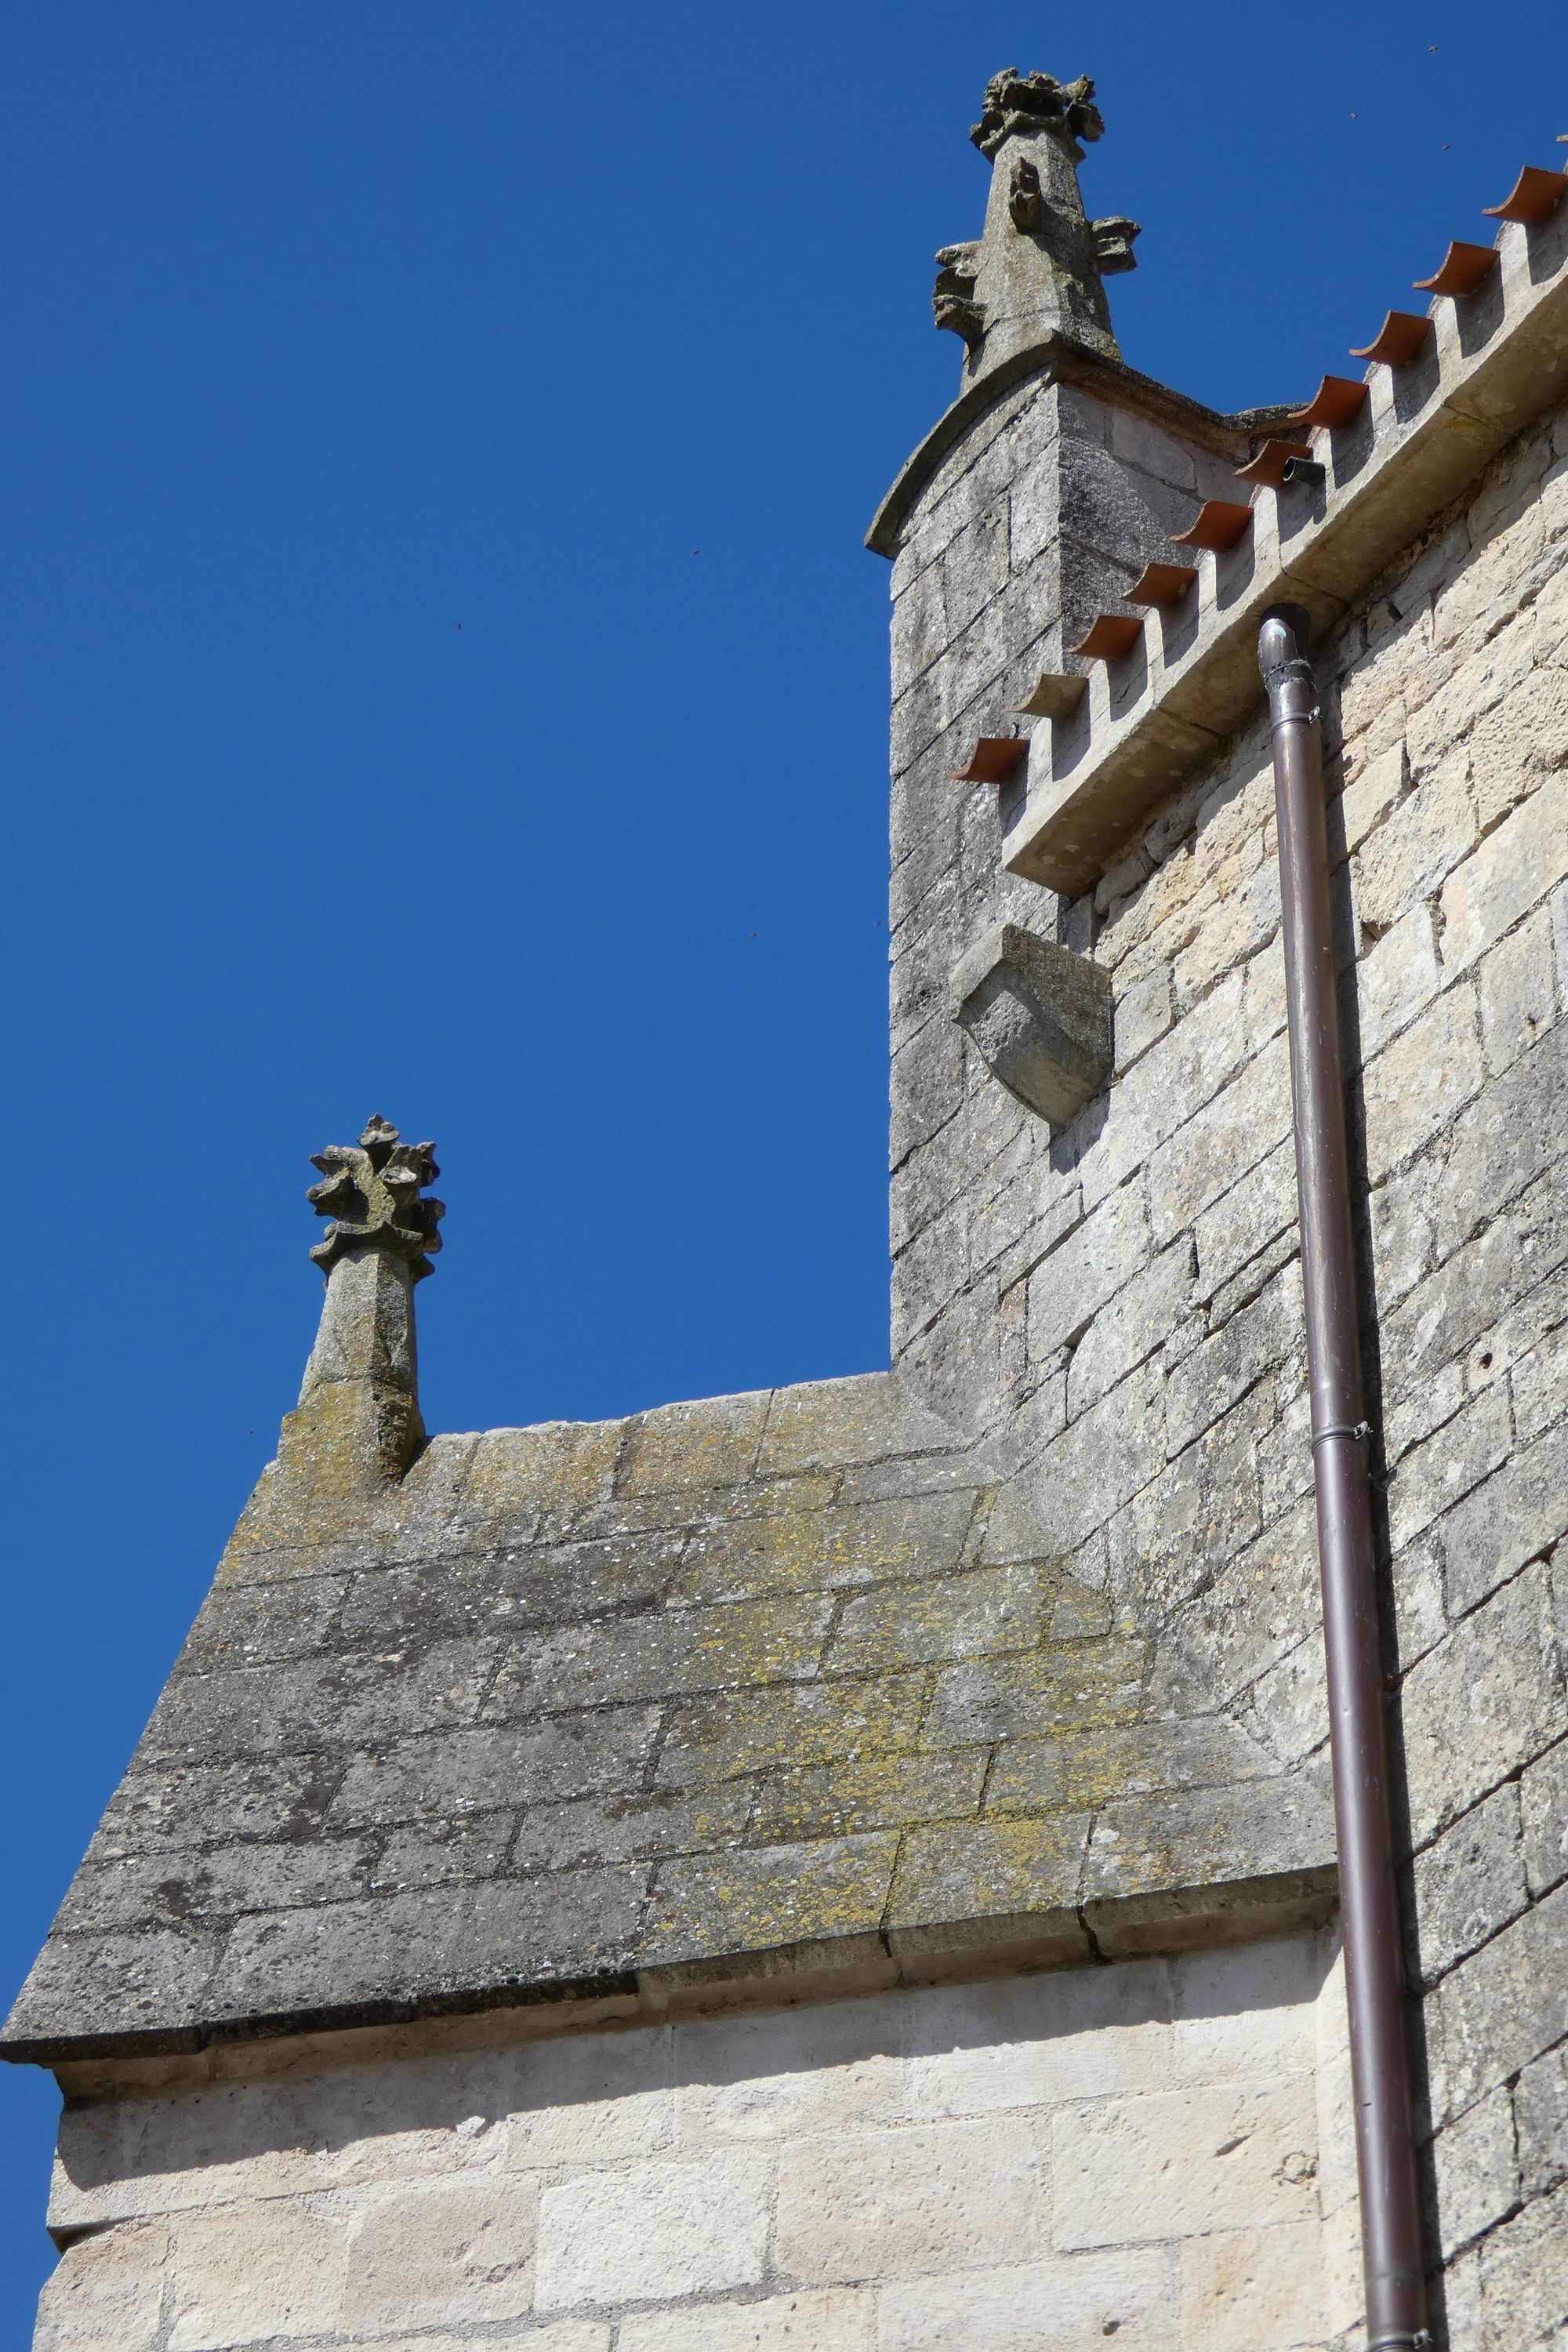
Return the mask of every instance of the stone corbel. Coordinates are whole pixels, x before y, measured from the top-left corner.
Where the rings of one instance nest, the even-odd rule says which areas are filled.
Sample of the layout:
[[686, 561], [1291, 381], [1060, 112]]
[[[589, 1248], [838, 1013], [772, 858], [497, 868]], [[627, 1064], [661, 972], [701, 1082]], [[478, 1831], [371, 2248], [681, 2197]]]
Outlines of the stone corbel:
[[1089, 959], [1009, 922], [990, 929], [960, 961], [952, 976], [953, 1013], [996, 1077], [1020, 1102], [1047, 1122], [1053, 1135], [1061, 1132], [1106, 1084], [1112, 1066], [1112, 993], [1110, 974]]
[[959, 333], [971, 352], [983, 341], [987, 325], [984, 307], [974, 299], [981, 248], [980, 240], [943, 247], [935, 256], [940, 270], [932, 292], [933, 316], [937, 328]]
[[1137, 267], [1136, 258], [1131, 250], [1132, 243], [1141, 233], [1140, 225], [1125, 216], [1103, 216], [1089, 224], [1094, 245], [1095, 264], [1101, 276], [1130, 271]]

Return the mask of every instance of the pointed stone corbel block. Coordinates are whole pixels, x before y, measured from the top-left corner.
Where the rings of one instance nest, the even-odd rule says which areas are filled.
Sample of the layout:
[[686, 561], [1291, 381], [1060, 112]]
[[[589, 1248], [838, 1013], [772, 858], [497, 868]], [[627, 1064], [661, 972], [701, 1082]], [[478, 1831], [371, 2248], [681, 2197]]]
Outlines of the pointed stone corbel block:
[[1112, 1066], [1112, 994], [1110, 975], [1089, 959], [1014, 924], [999, 923], [963, 956], [951, 977], [954, 1016], [976, 1046], [994, 1076], [1015, 1097], [1048, 1123], [1053, 1134], [1059, 1133], [1105, 1085]]
[[442, 1202], [420, 1194], [438, 1174], [430, 1143], [402, 1144], [395, 1128], [374, 1116], [356, 1146], [330, 1146], [312, 1160], [323, 1178], [306, 1193], [318, 1215], [331, 1219], [322, 1240], [310, 1253], [328, 1279], [321, 1320], [297, 1406], [281, 1425], [279, 1467], [300, 1501], [324, 1503], [396, 1483], [422, 1448], [426, 1437], [419, 1411], [413, 1286], [432, 1270], [429, 1259], [442, 1246], [437, 1226], [445, 1211]]

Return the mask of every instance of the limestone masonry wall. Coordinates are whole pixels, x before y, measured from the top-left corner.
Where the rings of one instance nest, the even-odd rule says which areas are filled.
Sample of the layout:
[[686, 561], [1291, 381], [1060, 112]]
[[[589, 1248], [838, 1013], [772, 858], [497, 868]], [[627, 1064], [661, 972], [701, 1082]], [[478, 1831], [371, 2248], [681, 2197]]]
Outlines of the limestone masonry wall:
[[1109, 2337], [1133, 2352], [1255, 2352], [1325, 2343], [1356, 2270], [1341, 1983], [1328, 1938], [1296, 1938], [1191, 1957], [381, 2060], [67, 2112], [51, 2215], [56, 2230], [79, 2233], [45, 2294], [37, 2352], [213, 2352], [244, 2344], [374, 2347], [374, 2352], [1100, 2352]]
[[[1040, 659], [1007, 603], [1014, 566], [1030, 563], [1031, 480], [1056, 442], [1039, 394], [1020, 391], [937, 473], [894, 572], [893, 1169], [894, 1353], [946, 1412], [1005, 1447], [1077, 1577], [1160, 1634], [1166, 1699], [1201, 1686], [1283, 1763], [1325, 1746], [1271, 778], [1263, 720], [1174, 801], [1091, 896], [1069, 904], [1001, 871], [997, 791], [952, 782], [975, 735], [1005, 733]], [[1567, 1222], [1563, 1139], [1568, 1118], [1568, 419], [1559, 414], [1514, 446], [1317, 654], [1330, 743], [1352, 1105], [1377, 1327], [1368, 1326], [1375, 1454], [1399, 1665], [1392, 1714], [1407, 1820], [1412, 1972], [1422, 1991], [1434, 2221], [1447, 2263], [1446, 2326], [1455, 2352], [1510, 2352], [1547, 2339], [1568, 2308], [1568, 1771], [1562, 1643], [1568, 1612]], [[1005, 917], [1094, 956], [1115, 980], [1117, 1067], [1112, 1087], [1057, 1141], [999, 1087], [949, 1015], [946, 974], [987, 925]], [[992, 596], [970, 613], [962, 595], [982, 539], [991, 547]], [[933, 635], [932, 610], [964, 615]]]

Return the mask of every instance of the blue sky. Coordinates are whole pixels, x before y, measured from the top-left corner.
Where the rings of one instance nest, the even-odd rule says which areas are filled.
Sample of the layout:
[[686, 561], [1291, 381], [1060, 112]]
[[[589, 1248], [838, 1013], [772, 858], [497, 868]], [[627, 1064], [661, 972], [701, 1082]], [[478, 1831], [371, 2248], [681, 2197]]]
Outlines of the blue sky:
[[[955, 389], [960, 346], [929, 320], [934, 247], [978, 232], [986, 170], [965, 139], [986, 76], [1005, 63], [1096, 76], [1108, 128], [1082, 173], [1090, 210], [1140, 218], [1139, 269], [1110, 289], [1128, 361], [1220, 407], [1306, 395], [1479, 218], [1568, 126], [1568, 22], [1560, 5], [1166, 8], [990, 5], [531, 5], [521, 0], [12, 1], [0, 135], [10, 313], [0, 352], [9, 678], [4, 936], [13, 1131], [28, 1174], [13, 1231], [5, 1412], [12, 1568], [5, 1650], [3, 1990], [19, 1981], [145, 1717], [300, 1378], [318, 1304], [307, 1155], [381, 1111], [439, 1145], [447, 1248], [420, 1297], [426, 1419], [445, 1429], [616, 1413], [664, 1401], [884, 1363], [885, 566], [859, 544], [879, 494]], [[23, 2346], [50, 2252], [40, 2225], [55, 2096], [47, 2078], [7, 2070], [0, 2079], [0, 2342]]]

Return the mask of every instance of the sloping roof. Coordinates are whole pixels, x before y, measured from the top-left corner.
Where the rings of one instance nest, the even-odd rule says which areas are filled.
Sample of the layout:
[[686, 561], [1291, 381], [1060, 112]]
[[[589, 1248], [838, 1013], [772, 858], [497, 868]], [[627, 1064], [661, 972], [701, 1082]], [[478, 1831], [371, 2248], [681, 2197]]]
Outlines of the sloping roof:
[[622, 1421], [435, 1438], [399, 1486], [331, 1514], [268, 1470], [5, 2031], [5, 2055], [54, 2059], [195, 2046], [213, 2038], [653, 1985], [690, 1966], [833, 1945], [919, 1969], [962, 1923], [1054, 1922], [1079, 1958], [1117, 1904], [1279, 1877], [1296, 1890], [1322, 1884], [1333, 1841], [1321, 1783], [1290, 1775], [1224, 1715], [1173, 1715], [1154, 1629], [1112, 1622], [1101, 1596], [1068, 1578], [985, 1458], [885, 1373], [668, 1407]]

